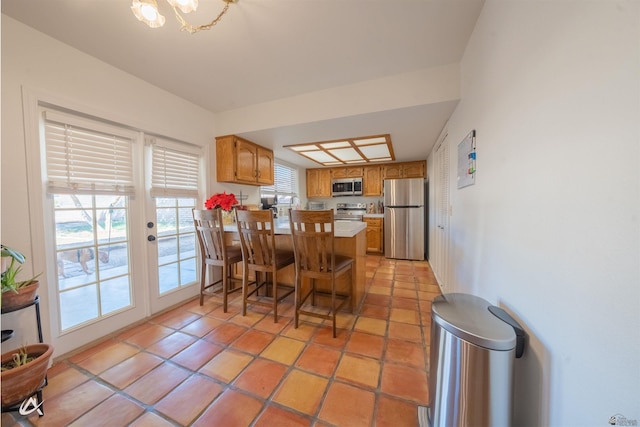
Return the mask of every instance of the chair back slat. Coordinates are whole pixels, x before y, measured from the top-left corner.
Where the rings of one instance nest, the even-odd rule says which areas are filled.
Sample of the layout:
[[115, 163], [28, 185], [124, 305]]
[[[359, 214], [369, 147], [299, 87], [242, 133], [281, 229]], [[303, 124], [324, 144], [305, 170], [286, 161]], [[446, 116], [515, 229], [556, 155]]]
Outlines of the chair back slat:
[[236, 220], [244, 258], [250, 266], [271, 266], [275, 258], [275, 239], [273, 231], [273, 218], [270, 210], [255, 211], [243, 210], [236, 210]]
[[320, 276], [333, 273], [334, 267], [334, 239], [333, 210], [312, 211], [296, 210], [290, 210], [290, 224], [296, 261], [302, 273], [306, 273], [311, 276]]
[[217, 208], [218, 209], [204, 210], [193, 209], [193, 213], [194, 223], [202, 256], [203, 262], [222, 262], [226, 255], [226, 248], [224, 242], [224, 230], [221, 209]]

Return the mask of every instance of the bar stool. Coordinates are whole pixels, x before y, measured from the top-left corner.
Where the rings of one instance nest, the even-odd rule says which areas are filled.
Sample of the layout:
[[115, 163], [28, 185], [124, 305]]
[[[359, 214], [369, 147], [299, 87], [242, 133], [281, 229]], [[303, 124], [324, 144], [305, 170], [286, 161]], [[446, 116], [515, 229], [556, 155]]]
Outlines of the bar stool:
[[[274, 322], [277, 323], [277, 308], [279, 302], [294, 292], [294, 287], [277, 283], [277, 271], [294, 263], [294, 254], [291, 250], [277, 249], [275, 245], [274, 224], [271, 210], [236, 210], [236, 221], [240, 238], [243, 263], [243, 316], [246, 315], [247, 303], [262, 305], [273, 308]], [[249, 272], [253, 272], [255, 276], [255, 282], [249, 282]], [[259, 292], [264, 287], [265, 295], [260, 297]], [[255, 284], [255, 288], [248, 292], [250, 284]]]
[[[213, 295], [222, 292], [224, 313], [227, 311], [228, 294], [240, 290], [240, 287], [235, 288], [235, 280], [231, 274], [233, 265], [242, 261], [242, 255], [240, 247], [225, 244], [222, 214], [222, 210], [218, 208], [209, 210], [201, 210], [193, 209], [194, 223], [201, 253], [200, 296], [200, 305], [203, 306], [204, 295]], [[206, 271], [208, 265], [222, 267], [222, 279], [206, 285]], [[219, 290], [213, 289], [217, 285], [221, 285]]]
[[[351, 270], [353, 279], [353, 259], [346, 256], [335, 254], [334, 235], [334, 219], [333, 210], [293, 210], [289, 210], [291, 232], [293, 239], [296, 273], [295, 286], [296, 298], [296, 308], [294, 318], [294, 327], [297, 328], [300, 314], [332, 320], [333, 326], [333, 337], [336, 338], [336, 313], [348, 300], [350, 295], [336, 292], [336, 280], [341, 276]], [[304, 304], [311, 295], [311, 306], [315, 307], [316, 294], [323, 296], [330, 296], [331, 302], [328, 312], [315, 309], [307, 309]], [[329, 282], [329, 289], [320, 289], [316, 283], [318, 279]], [[309, 288], [303, 293], [303, 279], [308, 279]]]

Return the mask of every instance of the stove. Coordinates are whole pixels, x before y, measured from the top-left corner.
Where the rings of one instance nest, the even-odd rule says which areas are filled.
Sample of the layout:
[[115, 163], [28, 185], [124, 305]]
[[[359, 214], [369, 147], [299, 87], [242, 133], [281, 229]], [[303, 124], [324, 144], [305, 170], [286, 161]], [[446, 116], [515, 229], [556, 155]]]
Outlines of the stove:
[[363, 216], [366, 212], [366, 203], [337, 203], [336, 208], [336, 213], [333, 218], [336, 220], [359, 221], [363, 221]]

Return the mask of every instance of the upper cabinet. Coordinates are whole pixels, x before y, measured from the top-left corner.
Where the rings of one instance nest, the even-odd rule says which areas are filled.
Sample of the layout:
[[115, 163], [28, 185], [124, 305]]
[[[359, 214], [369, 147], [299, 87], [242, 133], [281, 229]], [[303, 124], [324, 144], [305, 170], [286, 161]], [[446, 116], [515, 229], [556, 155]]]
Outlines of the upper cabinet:
[[308, 198], [321, 197], [331, 197], [331, 169], [327, 168], [306, 169], [306, 178], [307, 196]]
[[228, 135], [216, 138], [216, 173], [217, 181], [222, 182], [228, 182], [253, 185], [274, 185], [274, 160], [273, 151], [234, 135]]
[[362, 177], [363, 185], [363, 196], [378, 197], [383, 196], [383, 179], [411, 178], [424, 178], [426, 175], [426, 161], [414, 161], [412, 162], [390, 163], [373, 165], [327, 168], [315, 168], [306, 170], [307, 180], [307, 198], [322, 197], [331, 197], [331, 180], [338, 178], [347, 178]]
[[382, 185], [381, 166], [377, 166], [368, 166], [364, 167], [363, 186], [363, 196], [382, 196]]
[[389, 164], [382, 165], [383, 173], [383, 179], [412, 178], [421, 178], [425, 177], [426, 169], [426, 161], [417, 161], [411, 162]]
[[362, 166], [358, 167], [345, 167], [331, 168], [331, 174], [332, 178], [348, 178], [363, 177], [363, 167]]

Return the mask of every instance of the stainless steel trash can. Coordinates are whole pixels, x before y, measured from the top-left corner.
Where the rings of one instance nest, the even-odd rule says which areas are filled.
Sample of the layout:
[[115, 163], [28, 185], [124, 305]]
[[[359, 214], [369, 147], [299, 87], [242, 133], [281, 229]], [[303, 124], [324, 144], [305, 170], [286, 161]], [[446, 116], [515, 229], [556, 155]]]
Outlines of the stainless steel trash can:
[[509, 426], [511, 422], [514, 359], [522, 355], [524, 343], [524, 332], [514, 319], [501, 309], [476, 296], [465, 294], [446, 294], [436, 298], [432, 305], [432, 315], [429, 378], [429, 407], [419, 407], [419, 422], [421, 427], [453, 426]]

